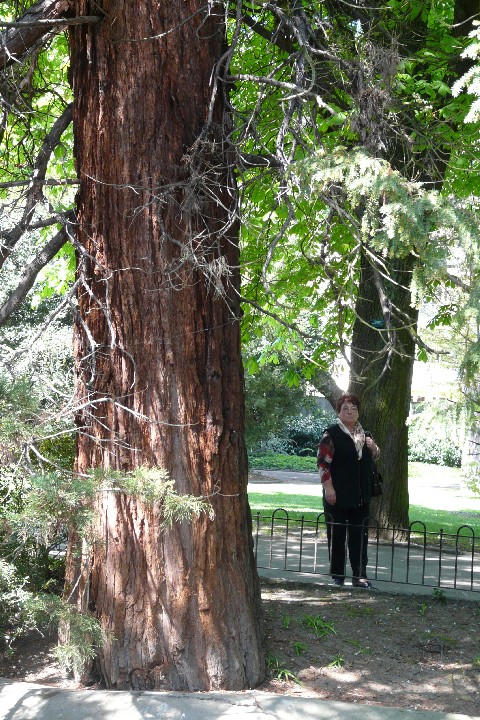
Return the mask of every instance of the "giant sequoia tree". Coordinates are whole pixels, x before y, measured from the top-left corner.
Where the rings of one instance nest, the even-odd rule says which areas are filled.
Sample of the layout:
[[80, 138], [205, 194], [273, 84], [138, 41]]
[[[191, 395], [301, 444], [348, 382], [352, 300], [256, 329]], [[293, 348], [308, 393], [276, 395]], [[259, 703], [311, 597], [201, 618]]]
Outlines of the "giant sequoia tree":
[[95, 468], [127, 472], [140, 466], [167, 470], [179, 491], [206, 499], [214, 512], [165, 527], [161, 502], [146, 502], [132, 494], [103, 490], [96, 495], [91, 544], [80, 541], [72, 530], [68, 556], [66, 595], [82, 609], [92, 609], [106, 633], [99, 664], [107, 687], [205, 690], [214, 688], [239, 689], [256, 685], [263, 677], [259, 589], [252, 549], [251, 524], [246, 490], [247, 472], [244, 432], [243, 382], [239, 338], [239, 284], [238, 231], [234, 216], [236, 194], [224, 134], [228, 125], [223, 92], [217, 92], [212, 77], [226, 46], [223, 8], [195, 2], [127, 2], [71, 2], [66, 12], [74, 18], [96, 17], [70, 29], [70, 47], [75, 157], [79, 186], [76, 203], [75, 244], [78, 257], [77, 282], [78, 311], [75, 328], [77, 456], [76, 471], [83, 475]]
[[[79, 399], [77, 469], [81, 473], [95, 466], [127, 471], [139, 465], [167, 468], [179, 491], [208, 498], [216, 515], [161, 528], [162, 510], [122, 494], [102, 493], [95, 508], [97, 540], [92, 555], [89, 597], [103, 628], [112, 635], [102, 654], [102, 669], [109, 686], [184, 689], [242, 688], [254, 685], [262, 678], [259, 590], [254, 567], [246, 486], [246, 457], [243, 433], [243, 388], [239, 339], [238, 256], [237, 225], [230, 219], [235, 205], [235, 187], [226, 156], [224, 94], [214, 92], [211, 75], [225, 48], [225, 27], [220, 9], [197, 3], [126, 2], [104, 6], [105, 17], [100, 25], [84, 25], [71, 31], [71, 60], [74, 107], [75, 154], [80, 187], [77, 200], [78, 242], [83, 254], [78, 271], [81, 280], [75, 338]], [[89, 3], [76, 2], [73, 9], [76, 16], [89, 15]], [[68, 577], [73, 588], [76, 574]]]

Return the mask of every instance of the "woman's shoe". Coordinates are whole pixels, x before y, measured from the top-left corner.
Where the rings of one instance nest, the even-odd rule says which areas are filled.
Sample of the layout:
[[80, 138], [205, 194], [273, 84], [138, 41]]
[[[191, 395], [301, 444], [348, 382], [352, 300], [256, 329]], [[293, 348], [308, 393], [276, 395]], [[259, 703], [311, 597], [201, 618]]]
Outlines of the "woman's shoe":
[[339, 586], [343, 586], [344, 584], [344, 579], [335, 577], [333, 580], [334, 585]]
[[368, 580], [364, 579], [357, 579], [352, 581], [352, 585], [353, 587], [357, 587], [365, 589], [375, 589], [374, 587]]

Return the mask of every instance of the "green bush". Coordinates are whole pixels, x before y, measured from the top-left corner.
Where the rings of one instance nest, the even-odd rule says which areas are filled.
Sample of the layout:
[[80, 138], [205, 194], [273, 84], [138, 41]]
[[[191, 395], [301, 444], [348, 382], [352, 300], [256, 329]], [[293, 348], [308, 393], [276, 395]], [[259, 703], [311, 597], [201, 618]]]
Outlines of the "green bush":
[[27, 579], [21, 577], [17, 569], [12, 563], [0, 558], [0, 651], [10, 651], [15, 640], [22, 635], [35, 630], [45, 629], [49, 622], [50, 615], [45, 609], [45, 604], [43, 600], [46, 596], [34, 595], [26, 589]]
[[424, 402], [416, 404], [412, 409], [408, 431], [408, 439], [409, 443], [408, 454], [409, 460], [419, 462], [450, 467], [461, 467], [461, 445], [463, 441], [462, 424], [458, 406], [454, 403], [440, 399], [433, 402]]
[[335, 422], [336, 416], [333, 411], [330, 412], [320, 409], [305, 415], [301, 414], [290, 418], [286, 425], [287, 453], [294, 455], [311, 457], [316, 458], [319, 440], [325, 428]]
[[452, 440], [445, 437], [426, 438], [425, 435], [415, 432], [414, 428], [409, 431], [408, 460], [413, 461], [450, 467], [461, 467], [461, 450]]
[[249, 456], [249, 463], [250, 469], [264, 469], [277, 470], [294, 471], [317, 472], [316, 459], [312, 457], [303, 457], [281, 453], [267, 453], [263, 454], [253, 454]]
[[282, 432], [277, 434], [272, 433], [265, 438], [249, 445], [252, 455], [277, 454], [285, 454], [296, 456], [315, 458], [316, 457], [319, 440], [325, 428], [333, 423], [336, 417], [334, 413], [326, 411], [320, 408], [313, 408], [307, 413], [301, 413], [285, 418]]

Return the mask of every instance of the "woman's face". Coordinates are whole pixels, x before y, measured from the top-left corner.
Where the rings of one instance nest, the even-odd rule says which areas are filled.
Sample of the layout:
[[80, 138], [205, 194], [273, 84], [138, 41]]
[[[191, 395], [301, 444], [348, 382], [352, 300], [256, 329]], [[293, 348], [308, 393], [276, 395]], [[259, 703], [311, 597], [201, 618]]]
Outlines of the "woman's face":
[[359, 413], [357, 406], [349, 400], [345, 400], [340, 409], [339, 416], [340, 419], [347, 428], [353, 429], [358, 419]]

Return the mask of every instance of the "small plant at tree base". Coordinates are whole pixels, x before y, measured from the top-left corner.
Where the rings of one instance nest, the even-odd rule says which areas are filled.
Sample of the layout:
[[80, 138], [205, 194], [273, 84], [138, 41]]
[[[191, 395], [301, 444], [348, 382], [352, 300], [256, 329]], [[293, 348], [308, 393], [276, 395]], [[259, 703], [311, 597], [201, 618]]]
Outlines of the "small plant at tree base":
[[19, 576], [15, 567], [0, 558], [0, 628], [0, 649], [10, 651], [13, 644], [18, 638], [34, 631], [41, 633], [60, 625], [68, 626], [68, 643], [55, 648], [53, 652], [66, 672], [79, 673], [85, 665], [95, 657], [103, 639], [101, 627], [98, 621], [88, 613], [79, 613], [76, 608], [57, 596], [44, 593], [32, 593], [25, 589], [26, 580]]
[[336, 634], [336, 631], [334, 627], [334, 623], [323, 620], [320, 616], [314, 616], [306, 615], [303, 619], [303, 624], [307, 627], [313, 629], [317, 637], [322, 637], [326, 636], [330, 634]]
[[284, 628], [284, 629], [288, 630], [290, 627], [292, 620], [291, 616], [288, 615], [288, 614], [284, 614], [282, 618], [282, 624]]
[[327, 667], [343, 667], [345, 664], [345, 659], [339, 654], [338, 654], [330, 661], [332, 662], [328, 663]]
[[299, 656], [305, 654], [307, 650], [307, 646], [305, 643], [297, 641], [298, 642], [292, 642], [291, 644], [295, 653], [295, 655]]
[[352, 639], [347, 639], [346, 642], [351, 645], [357, 649], [356, 655], [363, 654], [367, 654], [371, 651], [369, 647], [364, 647], [358, 640]]
[[418, 611], [422, 618], [425, 618], [428, 608], [428, 604], [425, 602], [419, 606]]
[[433, 591], [433, 596], [434, 602], [436, 602], [441, 604], [445, 604], [447, 599], [446, 595], [444, 590], [440, 588], [434, 588]]
[[298, 684], [301, 684], [299, 678], [291, 671], [287, 669], [284, 665], [278, 658], [273, 655], [269, 653], [266, 658], [267, 667], [271, 674], [273, 678], [283, 681], [292, 681]]
[[472, 661], [472, 666], [477, 669], [480, 669], [480, 655], [478, 655], [474, 657]]
[[97, 654], [103, 642], [103, 632], [99, 621], [88, 613], [81, 613], [73, 606], [63, 601], [59, 601], [57, 608], [57, 618], [60, 628], [64, 633], [64, 638], [61, 644], [56, 647], [53, 652], [64, 671], [70, 672], [76, 677], [80, 677]]

